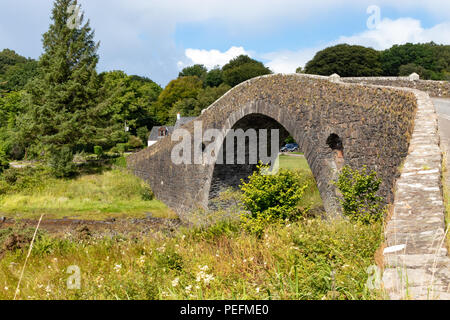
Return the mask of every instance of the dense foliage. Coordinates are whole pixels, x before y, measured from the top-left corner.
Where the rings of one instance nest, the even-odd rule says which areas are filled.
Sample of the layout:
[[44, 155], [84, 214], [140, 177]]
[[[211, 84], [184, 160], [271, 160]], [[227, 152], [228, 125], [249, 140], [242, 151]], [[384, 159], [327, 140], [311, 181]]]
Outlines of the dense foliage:
[[318, 52], [313, 59], [306, 64], [305, 69], [305, 73], [312, 74], [324, 75], [328, 76], [336, 73], [343, 77], [358, 76], [380, 76], [382, 73], [382, 68], [380, 60], [380, 53], [373, 49], [355, 45], [341, 44], [336, 46], [330, 47]]
[[431, 43], [417, 44], [408, 43], [403, 45], [396, 45], [384, 51], [379, 51], [361, 46], [342, 44], [330, 47], [318, 52], [312, 60], [307, 63], [304, 70], [300, 66], [296, 72], [299, 73], [317, 74], [327, 76], [336, 73], [344, 77], [373, 76], [407, 76], [414, 72], [420, 75], [421, 79], [445, 80], [450, 80], [450, 46], [446, 45], [440, 45], [430, 42]]
[[383, 73], [388, 76], [405, 75], [415, 72], [425, 79], [442, 80], [450, 80], [450, 46], [446, 45], [438, 45], [432, 42], [431, 43], [417, 44], [408, 43], [403, 45], [395, 45], [391, 48], [386, 50], [381, 53], [381, 60], [383, 67]]
[[345, 165], [338, 179], [335, 183], [342, 195], [341, 202], [344, 214], [348, 216], [352, 220], [364, 223], [372, 223], [381, 219], [384, 212], [382, 202], [382, 197], [377, 194], [381, 183], [381, 179], [377, 178], [377, 174], [374, 170], [369, 172], [365, 166], [362, 170], [353, 169]]
[[301, 184], [301, 180], [296, 171], [282, 169], [276, 174], [264, 174], [263, 170], [267, 167], [260, 165], [249, 178], [249, 182], [243, 182], [241, 186], [243, 204], [250, 214], [244, 214], [242, 217], [246, 229], [260, 235], [268, 223], [287, 221], [293, 221], [306, 212], [301, 212], [297, 206], [298, 202], [302, 199], [305, 189], [309, 186], [306, 184]]
[[265, 75], [271, 73], [270, 69], [264, 66], [264, 64], [249, 57], [245, 55], [240, 55], [232, 60], [222, 68], [223, 72], [223, 78], [225, 83], [233, 87], [245, 81], [254, 77]]

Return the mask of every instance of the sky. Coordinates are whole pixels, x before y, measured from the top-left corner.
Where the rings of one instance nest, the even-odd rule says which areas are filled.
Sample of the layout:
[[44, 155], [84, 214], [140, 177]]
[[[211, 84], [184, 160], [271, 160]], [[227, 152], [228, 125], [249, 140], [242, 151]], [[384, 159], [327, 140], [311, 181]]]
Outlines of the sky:
[[[95, 31], [95, 39], [100, 42], [98, 71], [122, 70], [128, 73], [148, 77], [163, 86], [176, 77], [182, 68], [194, 64], [203, 64], [209, 69], [226, 64], [231, 59], [242, 53], [263, 62], [275, 73], [291, 73], [314, 57], [316, 52], [329, 46], [341, 43], [364, 45], [379, 50], [388, 48], [395, 44], [426, 42], [432, 41], [442, 44], [450, 44], [450, 0], [257, 0], [79, 0], [82, 11]], [[0, 49], [9, 48], [24, 56], [37, 59], [42, 53], [42, 34], [48, 30], [53, 0], [0, 0]]]

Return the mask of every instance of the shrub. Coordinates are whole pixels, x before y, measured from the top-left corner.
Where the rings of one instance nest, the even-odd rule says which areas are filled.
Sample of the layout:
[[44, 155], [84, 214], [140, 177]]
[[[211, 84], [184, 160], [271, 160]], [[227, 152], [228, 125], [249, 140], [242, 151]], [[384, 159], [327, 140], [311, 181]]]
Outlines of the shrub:
[[59, 150], [52, 150], [50, 155], [49, 164], [52, 170], [53, 175], [58, 178], [65, 178], [73, 176], [76, 172], [76, 168], [73, 162], [73, 154], [69, 147], [64, 146]]
[[135, 136], [130, 136], [128, 143], [129, 146], [136, 149], [137, 148], [139, 148], [143, 146], [143, 143], [141, 139]]
[[142, 200], [146, 201], [150, 201], [154, 199], [154, 195], [152, 190], [150, 186], [148, 184], [144, 183], [140, 186], [142, 186], [141, 191], [141, 196]]
[[120, 153], [124, 153], [124, 152], [128, 151], [129, 147], [129, 144], [127, 143], [120, 143], [116, 145], [117, 149]]
[[242, 199], [244, 206], [251, 213], [242, 215], [242, 221], [246, 229], [251, 232], [260, 235], [267, 224], [276, 222], [289, 221], [294, 221], [307, 212], [307, 208], [302, 212], [297, 206], [303, 195], [305, 190], [309, 185], [301, 185], [298, 172], [283, 169], [274, 175], [264, 175], [260, 172], [267, 166], [259, 165], [254, 173], [249, 178], [248, 183], [242, 182], [241, 189], [243, 193]]
[[149, 131], [147, 127], [141, 127], [136, 130], [137, 134], [137, 138], [138, 136], [141, 140], [142, 141], [147, 141], [149, 136]]
[[103, 149], [101, 146], [94, 146], [94, 154], [96, 154], [98, 158], [102, 158], [104, 154]]
[[381, 219], [384, 212], [382, 205], [383, 198], [377, 195], [382, 180], [377, 178], [377, 173], [373, 170], [368, 173], [365, 165], [361, 171], [353, 169], [345, 165], [338, 179], [335, 183], [342, 195], [340, 201], [343, 209], [343, 213], [349, 217], [354, 221], [359, 221], [367, 224]]
[[112, 164], [115, 166], [123, 168], [126, 168], [127, 166], [126, 158], [122, 156], [112, 160]]
[[2, 173], [5, 169], [9, 168], [9, 163], [7, 159], [5, 154], [1, 148], [0, 151], [0, 173]]

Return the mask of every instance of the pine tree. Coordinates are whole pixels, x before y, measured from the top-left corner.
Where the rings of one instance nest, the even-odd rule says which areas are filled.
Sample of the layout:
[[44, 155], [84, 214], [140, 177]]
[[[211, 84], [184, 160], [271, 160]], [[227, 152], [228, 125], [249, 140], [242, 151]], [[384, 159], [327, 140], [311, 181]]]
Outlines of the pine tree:
[[27, 102], [27, 113], [20, 118], [21, 137], [28, 146], [29, 155], [50, 156], [60, 153], [63, 149], [66, 154], [68, 148], [72, 151], [84, 149], [91, 144], [96, 132], [96, 123], [99, 119], [98, 111], [96, 106], [98, 85], [96, 67], [99, 58], [97, 54], [98, 44], [94, 42], [94, 33], [88, 22], [84, 23], [84, 14], [80, 15], [77, 22], [77, 11], [72, 9], [78, 6], [77, 0], [55, 0], [52, 12], [52, 23], [47, 31], [43, 36], [43, 47], [44, 51], [39, 61], [39, 75], [27, 85], [26, 89], [28, 93]]

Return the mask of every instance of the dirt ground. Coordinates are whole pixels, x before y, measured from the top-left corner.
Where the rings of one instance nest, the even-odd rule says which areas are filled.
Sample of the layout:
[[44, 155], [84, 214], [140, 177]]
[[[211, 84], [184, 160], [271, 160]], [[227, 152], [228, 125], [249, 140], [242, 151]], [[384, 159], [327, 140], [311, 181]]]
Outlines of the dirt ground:
[[[58, 235], [69, 235], [81, 232], [103, 236], [106, 235], [132, 235], [142, 234], [141, 235], [156, 233], [154, 231], [173, 232], [182, 225], [181, 221], [176, 219], [149, 218], [142, 219], [111, 219], [103, 221], [66, 219], [42, 219], [39, 229], [44, 230], [51, 234]], [[22, 219], [17, 221], [9, 218], [0, 217], [0, 229], [4, 229], [20, 225], [23, 228], [34, 228], [38, 225], [38, 220]]]

